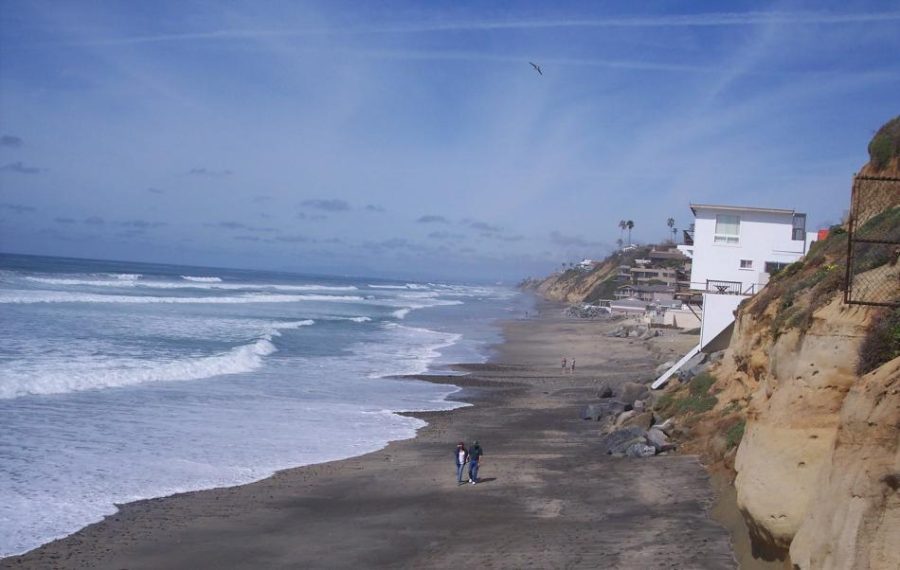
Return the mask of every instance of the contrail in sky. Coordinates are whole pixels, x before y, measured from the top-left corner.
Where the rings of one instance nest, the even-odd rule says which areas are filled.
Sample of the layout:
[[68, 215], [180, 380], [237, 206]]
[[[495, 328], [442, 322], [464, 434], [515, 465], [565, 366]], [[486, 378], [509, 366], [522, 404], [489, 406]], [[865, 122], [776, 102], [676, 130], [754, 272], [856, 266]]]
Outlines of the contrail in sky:
[[67, 45], [120, 45], [167, 42], [249, 40], [270, 37], [353, 34], [407, 34], [437, 32], [475, 31], [530, 30], [577, 28], [675, 28], [774, 25], [834, 25], [868, 23], [882, 23], [900, 21], [900, 11], [889, 12], [836, 14], [824, 12], [764, 12], [716, 13], [583, 19], [498, 21], [466, 21], [442, 23], [431, 23], [376, 27], [308, 28], [280, 29], [231, 29], [90, 40]]

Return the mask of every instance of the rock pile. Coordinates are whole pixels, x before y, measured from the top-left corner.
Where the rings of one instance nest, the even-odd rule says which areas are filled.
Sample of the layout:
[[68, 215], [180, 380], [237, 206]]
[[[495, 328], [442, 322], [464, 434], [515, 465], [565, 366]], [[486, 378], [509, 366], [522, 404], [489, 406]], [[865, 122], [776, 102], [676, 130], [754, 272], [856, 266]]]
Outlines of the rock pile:
[[583, 304], [581, 305], [573, 305], [567, 308], [565, 313], [567, 317], [592, 319], [597, 318], [606, 318], [611, 316], [610, 308], [587, 304]]
[[660, 336], [661, 333], [659, 329], [652, 329], [646, 325], [634, 324], [624, 324], [606, 335], [609, 337], [622, 338], [635, 338], [645, 340], [655, 337]]
[[588, 405], [582, 410], [581, 419], [599, 422], [600, 432], [604, 434], [599, 443], [604, 453], [621, 457], [648, 457], [675, 449], [675, 445], [671, 443], [668, 438], [674, 426], [671, 420], [657, 424], [656, 419], [648, 409], [649, 390], [646, 385], [634, 382], [626, 382], [613, 392], [607, 385], [602, 386], [598, 394], [599, 401]]

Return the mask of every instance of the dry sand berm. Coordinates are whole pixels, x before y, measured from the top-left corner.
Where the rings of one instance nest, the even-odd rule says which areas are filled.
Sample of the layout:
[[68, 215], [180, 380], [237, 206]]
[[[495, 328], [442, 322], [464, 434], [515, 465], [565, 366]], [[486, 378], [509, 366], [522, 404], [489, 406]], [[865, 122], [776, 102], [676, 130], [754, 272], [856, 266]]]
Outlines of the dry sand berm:
[[[544, 306], [544, 318], [506, 323], [505, 341], [490, 364], [464, 366], [470, 376], [428, 379], [464, 386], [458, 397], [475, 405], [450, 412], [414, 414], [430, 422], [414, 439], [392, 443], [383, 450], [352, 459], [283, 471], [263, 481], [238, 487], [197, 492], [123, 505], [120, 512], [69, 537], [0, 563], [3, 568], [107, 568], [111, 569], [284, 568], [736, 568], [727, 532], [706, 514], [714, 498], [707, 474], [694, 457], [673, 455], [642, 459], [617, 459], [600, 454], [595, 423], [578, 419], [581, 406], [594, 398], [599, 384], [649, 378], [656, 362], [645, 342], [605, 337], [609, 322], [563, 319], [558, 308]], [[453, 460], [454, 443], [478, 438], [485, 449], [479, 485], [457, 485]], [[578, 359], [577, 374], [563, 374], [560, 369], [561, 356]]]

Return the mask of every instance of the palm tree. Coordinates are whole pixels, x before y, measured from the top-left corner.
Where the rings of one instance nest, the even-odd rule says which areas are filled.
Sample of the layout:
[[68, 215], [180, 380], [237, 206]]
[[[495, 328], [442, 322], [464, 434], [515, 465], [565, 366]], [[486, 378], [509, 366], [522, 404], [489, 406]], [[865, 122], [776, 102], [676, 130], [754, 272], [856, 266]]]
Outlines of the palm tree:
[[624, 234], [624, 230], [626, 229], [626, 221], [621, 219], [618, 223], [618, 227], [620, 228], [620, 238], [622, 238]]
[[674, 227], [675, 223], [675, 219], [671, 217], [670, 216], [667, 220], [667, 224], [671, 231], [673, 235], [673, 243], [675, 240], [675, 235], [677, 231]]
[[632, 220], [628, 220], [625, 224], [628, 231], [628, 240], [630, 246], [631, 244], [631, 232], [635, 224]]

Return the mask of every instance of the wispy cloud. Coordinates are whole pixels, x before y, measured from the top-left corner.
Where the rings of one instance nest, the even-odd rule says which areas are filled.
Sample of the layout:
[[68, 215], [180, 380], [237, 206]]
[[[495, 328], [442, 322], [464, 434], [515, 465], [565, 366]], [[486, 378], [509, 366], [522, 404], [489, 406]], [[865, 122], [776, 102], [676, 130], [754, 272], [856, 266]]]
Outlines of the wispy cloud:
[[466, 238], [464, 235], [455, 233], [442, 231], [428, 233], [428, 239], [443, 240], [458, 240]]
[[284, 235], [277, 235], [274, 239], [281, 242], [290, 243], [306, 243], [312, 241], [309, 237], [303, 235], [295, 234], [288, 234]]
[[194, 176], [210, 177], [215, 178], [227, 177], [233, 174], [233, 171], [225, 169], [223, 170], [215, 170], [209, 169], [202, 167], [195, 167], [188, 171], [188, 174]]
[[503, 231], [502, 227], [485, 222], [476, 220], [468, 219], [464, 219], [461, 223], [466, 226], [472, 229], [487, 233], [498, 233]]
[[28, 174], [30, 175], [37, 174], [44, 171], [44, 169], [27, 165], [21, 161], [16, 161], [0, 167], [0, 171], [10, 172], [22, 174]]
[[381, 205], [368, 204], [365, 208], [366, 211], [378, 213], [383, 213], [386, 211], [384, 207], [380, 206]]
[[96, 225], [101, 225], [105, 224], [105, 220], [101, 217], [97, 216], [91, 216], [84, 219], [83, 222], [84, 224], [98, 226]]
[[212, 223], [205, 223], [203, 226], [228, 230], [239, 230], [262, 233], [272, 233], [276, 231], [276, 229], [271, 227], [261, 227], [249, 225], [238, 221], [229, 220], [227, 221], [223, 221]]
[[550, 239], [554, 244], [565, 247], [569, 246], [586, 247], [602, 247], [605, 245], [601, 242], [587, 240], [579, 235], [566, 235], [554, 230], [550, 235]]
[[301, 203], [302, 207], [321, 210], [331, 212], [340, 212], [347, 211], [351, 209], [350, 205], [346, 201], [339, 199], [309, 199], [311, 200], [306, 200]]
[[168, 224], [164, 222], [143, 220], [144, 219], [136, 219], [134, 220], [129, 220], [117, 222], [117, 225], [139, 231], [145, 231], [148, 229], [153, 229], [167, 226]]
[[437, 215], [425, 215], [415, 220], [419, 223], [437, 223], [446, 224], [450, 222], [443, 216]]
[[2, 135], [0, 138], [0, 146], [4, 147], [8, 147], [17, 148], [23, 146], [23, 139], [17, 136], [11, 135]]
[[53, 221], [59, 224], [73, 224], [77, 221], [75, 219], [67, 217], [56, 217]]
[[10, 203], [4, 203], [0, 205], [0, 209], [8, 210], [18, 214], [29, 213], [37, 211], [35, 207], [20, 204]]
[[691, 28], [772, 25], [794, 26], [841, 25], [890, 22], [900, 20], [900, 11], [837, 13], [814, 11], [781, 12], [753, 11], [749, 12], [717, 12], [650, 16], [562, 19], [464, 20], [378, 26], [319, 28], [224, 29], [176, 33], [104, 38], [67, 43], [63, 45], [125, 45], [149, 43], [247, 41], [291, 37], [362, 34], [416, 34], [434, 32], [484, 31], [562, 29], [623, 28]]
[[166, 190], [153, 187], [150, 187], [146, 189], [147, 192], [155, 194], [164, 194]]

